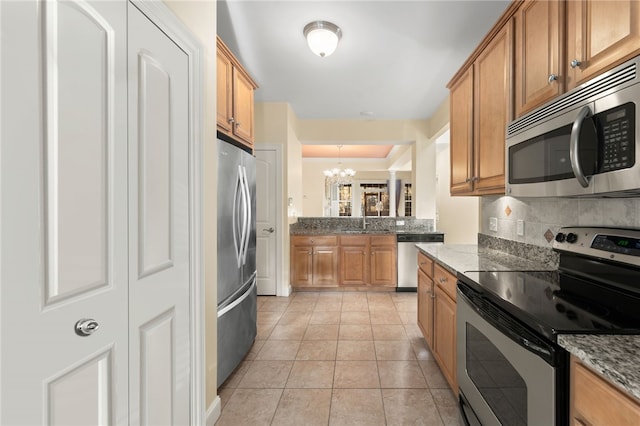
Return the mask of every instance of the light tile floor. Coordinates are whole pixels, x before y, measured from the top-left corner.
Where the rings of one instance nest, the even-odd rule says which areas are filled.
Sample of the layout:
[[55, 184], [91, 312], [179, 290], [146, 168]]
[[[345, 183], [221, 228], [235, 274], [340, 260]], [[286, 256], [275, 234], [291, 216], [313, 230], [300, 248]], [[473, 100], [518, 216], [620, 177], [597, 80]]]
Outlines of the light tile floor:
[[416, 323], [417, 293], [347, 292], [299, 292], [287, 298], [258, 297], [258, 330], [256, 342], [244, 360], [218, 391], [222, 400], [222, 413], [216, 425], [305, 425], [459, 425], [456, 400], [434, 360]]

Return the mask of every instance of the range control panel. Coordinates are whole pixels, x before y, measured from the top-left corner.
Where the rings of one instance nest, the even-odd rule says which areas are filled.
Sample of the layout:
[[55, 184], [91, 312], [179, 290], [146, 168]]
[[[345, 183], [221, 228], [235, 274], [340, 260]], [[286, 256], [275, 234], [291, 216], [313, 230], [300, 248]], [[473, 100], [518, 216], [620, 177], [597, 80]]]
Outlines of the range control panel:
[[567, 227], [561, 229], [556, 235], [553, 244], [555, 250], [568, 252], [617, 261], [623, 263], [640, 266], [640, 229], [591, 227]]

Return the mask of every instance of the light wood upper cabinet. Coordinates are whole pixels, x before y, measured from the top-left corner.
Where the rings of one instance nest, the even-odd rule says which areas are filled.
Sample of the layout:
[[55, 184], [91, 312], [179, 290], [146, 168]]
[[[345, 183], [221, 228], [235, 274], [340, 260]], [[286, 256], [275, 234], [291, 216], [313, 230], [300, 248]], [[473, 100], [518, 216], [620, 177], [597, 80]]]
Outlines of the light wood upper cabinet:
[[234, 134], [252, 146], [254, 142], [254, 94], [255, 86], [251, 79], [243, 72], [237, 68], [233, 69], [233, 78], [234, 124]]
[[233, 115], [232, 104], [232, 88], [233, 68], [230, 60], [223, 50], [217, 49], [217, 122], [218, 128], [230, 133], [232, 132], [232, 119]]
[[516, 115], [520, 116], [561, 94], [564, 90], [565, 71], [564, 62], [564, 10], [565, 2], [558, 0], [525, 0], [518, 9], [515, 16], [516, 71], [515, 84]]
[[456, 81], [450, 85], [450, 158], [451, 162], [450, 173], [450, 191], [452, 195], [458, 195], [469, 194], [473, 192], [473, 67], [469, 67], [467, 71]]
[[234, 139], [252, 150], [254, 142], [254, 91], [258, 86], [218, 36], [217, 41], [217, 125], [218, 131]]
[[574, 426], [617, 425], [640, 425], [640, 401], [623, 392], [608, 381], [585, 366], [576, 358], [572, 356], [570, 376], [570, 424]]
[[450, 136], [451, 158], [451, 183], [450, 190], [452, 195], [504, 194], [506, 125], [513, 117], [513, 65], [513, 21], [508, 21], [494, 36], [469, 68], [450, 84]]
[[640, 4], [637, 0], [595, 1], [583, 1], [567, 1], [567, 53], [566, 57], [567, 75], [567, 90], [572, 89], [599, 74], [639, 54], [640, 50]]
[[477, 58], [474, 64], [474, 145], [474, 191], [479, 194], [494, 193], [503, 194], [505, 186], [505, 159], [506, 127], [513, 117], [512, 100], [513, 64], [513, 45], [512, 32], [513, 22], [509, 21]]

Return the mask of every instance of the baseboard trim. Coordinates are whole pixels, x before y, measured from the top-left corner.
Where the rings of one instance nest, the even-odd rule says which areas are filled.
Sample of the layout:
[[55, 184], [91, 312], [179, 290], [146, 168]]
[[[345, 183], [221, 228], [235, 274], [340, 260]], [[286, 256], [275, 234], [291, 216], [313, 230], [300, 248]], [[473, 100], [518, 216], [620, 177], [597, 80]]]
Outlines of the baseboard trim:
[[417, 292], [417, 287], [396, 287], [395, 291], [398, 292]]
[[206, 426], [214, 426], [221, 414], [221, 399], [217, 395], [213, 402], [208, 408], [206, 414]]

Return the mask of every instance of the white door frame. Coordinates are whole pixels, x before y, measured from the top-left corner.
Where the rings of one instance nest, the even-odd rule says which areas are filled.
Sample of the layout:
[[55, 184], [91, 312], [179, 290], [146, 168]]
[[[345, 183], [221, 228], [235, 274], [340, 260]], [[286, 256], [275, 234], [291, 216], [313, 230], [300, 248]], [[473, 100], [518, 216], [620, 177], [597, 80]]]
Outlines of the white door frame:
[[276, 155], [276, 169], [279, 173], [276, 173], [276, 187], [275, 191], [276, 197], [276, 222], [281, 229], [278, 234], [278, 238], [276, 238], [276, 269], [275, 274], [277, 282], [276, 289], [276, 296], [281, 296], [288, 297], [291, 291], [290, 286], [282, 279], [285, 266], [283, 259], [283, 242], [289, 232], [288, 227], [288, 223], [283, 216], [283, 180], [281, 171], [283, 170], [282, 166], [283, 162], [283, 147], [279, 144], [264, 144], [260, 143], [254, 145], [255, 151], [275, 151]]
[[196, 425], [204, 424], [204, 383], [204, 313], [203, 250], [202, 236], [203, 232], [202, 220], [203, 216], [203, 182], [202, 165], [203, 151], [202, 147], [203, 101], [202, 97], [203, 85], [202, 81], [203, 49], [200, 43], [192, 36], [184, 25], [163, 2], [150, 0], [128, 0], [134, 5], [177, 44], [185, 52], [189, 59], [189, 193], [190, 247], [190, 311], [191, 391], [190, 412], [191, 424]]

